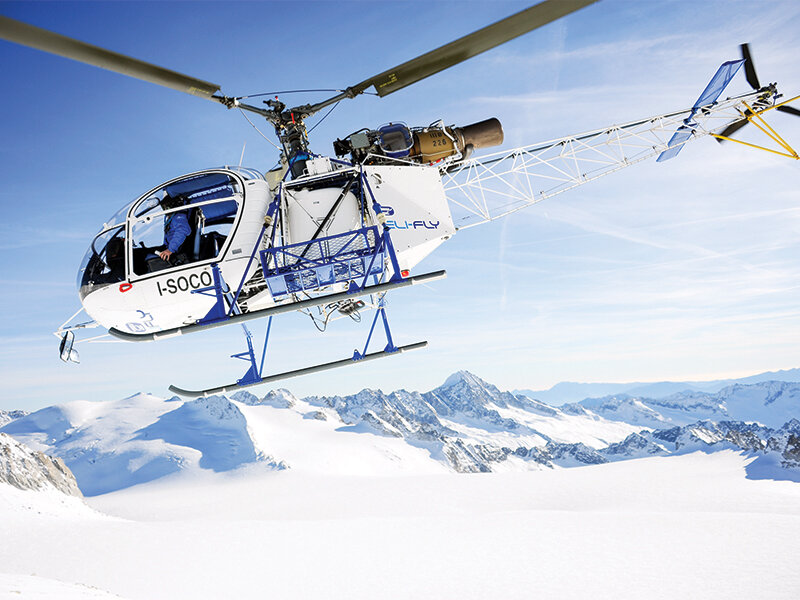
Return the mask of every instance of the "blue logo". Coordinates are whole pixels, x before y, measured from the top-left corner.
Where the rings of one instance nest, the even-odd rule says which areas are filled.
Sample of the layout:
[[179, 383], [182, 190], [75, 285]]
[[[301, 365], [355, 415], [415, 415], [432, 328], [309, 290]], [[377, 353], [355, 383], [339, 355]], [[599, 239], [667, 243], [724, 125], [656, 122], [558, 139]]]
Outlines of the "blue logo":
[[[438, 229], [441, 221], [433, 221], [417, 220], [410, 222], [405, 220], [401, 221], [393, 219], [386, 221], [386, 224], [389, 229], [434, 229], [432, 230]], [[378, 205], [381, 212], [387, 216], [391, 216], [395, 215], [395, 211], [391, 206], [385, 205]]]

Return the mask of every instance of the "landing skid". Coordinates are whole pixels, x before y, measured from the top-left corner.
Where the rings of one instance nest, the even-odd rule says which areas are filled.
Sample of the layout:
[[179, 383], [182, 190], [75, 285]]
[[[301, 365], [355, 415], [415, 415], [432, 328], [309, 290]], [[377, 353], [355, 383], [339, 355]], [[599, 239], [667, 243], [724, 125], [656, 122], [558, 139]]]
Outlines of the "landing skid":
[[202, 397], [210, 395], [237, 391], [248, 387], [323, 371], [374, 360], [388, 356], [396, 355], [427, 346], [427, 340], [399, 347], [392, 351], [385, 350], [364, 355], [359, 358], [354, 357], [281, 373], [267, 376], [246, 384], [235, 383], [203, 390], [188, 390], [172, 385], [168, 389], [173, 393], [188, 397]]
[[130, 333], [113, 328], [109, 329], [109, 334], [126, 341], [152, 341], [238, 323], [318, 306], [341, 300], [352, 299], [372, 294], [376, 294], [417, 284], [435, 281], [446, 277], [446, 272], [442, 270], [390, 282], [364, 287], [354, 292], [349, 291], [336, 293], [317, 297], [306, 300], [279, 305], [265, 309], [231, 316], [223, 320], [203, 324], [199, 323], [148, 334], [138, 334]]
[[[385, 300], [382, 294], [392, 289], [444, 278], [446, 274], [443, 270], [422, 275], [375, 284], [338, 293], [244, 314], [234, 315], [220, 322], [202, 323], [176, 330], [172, 335], [239, 322], [246, 336], [247, 350], [230, 356], [249, 363], [249, 368], [242, 378], [231, 384], [200, 390], [188, 390], [172, 385], [168, 388], [171, 392], [188, 397], [199, 397], [239, 390], [253, 386], [324, 371], [398, 354], [427, 346], [427, 340], [398, 347], [394, 344], [386, 312]], [[327, 303], [341, 299], [350, 299], [369, 294], [380, 294], [370, 329], [362, 351], [355, 350], [350, 358], [335, 361], [270, 375], [263, 376], [267, 347], [270, 335], [273, 316], [280, 313]], [[243, 321], [268, 316], [265, 338], [260, 363], [257, 359], [252, 335]], [[383, 350], [369, 353], [368, 349], [376, 331], [380, 322], [387, 342]], [[146, 336], [135, 336], [138, 340]], [[159, 337], [170, 332], [162, 332]]]

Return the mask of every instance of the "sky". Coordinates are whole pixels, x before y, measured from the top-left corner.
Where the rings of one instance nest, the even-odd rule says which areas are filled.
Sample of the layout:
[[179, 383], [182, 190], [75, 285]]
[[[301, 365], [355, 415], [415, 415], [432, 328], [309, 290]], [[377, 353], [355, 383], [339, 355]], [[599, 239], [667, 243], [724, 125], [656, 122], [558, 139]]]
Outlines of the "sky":
[[[397, 345], [428, 340], [428, 349], [282, 383], [297, 395], [354, 393], [363, 388], [429, 390], [463, 368], [504, 389], [546, 389], [559, 382], [706, 380], [800, 367], [800, 198], [797, 161], [705, 138], [688, 145], [676, 160], [634, 166], [490, 224], [460, 232], [418, 266], [418, 271], [448, 270], [447, 280], [390, 294], [388, 316]], [[81, 365], [61, 364], [53, 331], [80, 307], [74, 280], [83, 254], [103, 222], [125, 204], [166, 179], [205, 168], [240, 162], [264, 171], [276, 164], [277, 152], [241, 115], [212, 102], [1, 41], [0, 66], [5, 92], [0, 98], [0, 179], [0, 279], [4, 289], [0, 327], [0, 409], [33, 409], [63, 401], [115, 399], [142, 391], [164, 396], [170, 383], [189, 388], [220, 385], [242, 377], [245, 364], [227, 357], [246, 348], [241, 331], [234, 327], [151, 344], [99, 343], [80, 345]], [[313, 131], [311, 150], [329, 154], [333, 139], [393, 120], [421, 126], [441, 118], [459, 126], [496, 116], [503, 123], [508, 149], [689, 107], [722, 62], [739, 58], [739, 43], [749, 42], [762, 83], [776, 81], [787, 99], [800, 93], [800, 65], [795, 58], [800, 6], [794, 2], [603, 1], [387, 97], [364, 96], [341, 104]], [[249, 2], [1, 3], [1, 14], [218, 84], [228, 96], [351, 85], [526, 7], [526, 2]], [[292, 314], [273, 322], [266, 371], [271, 373], [347, 357], [364, 343], [369, 323], [336, 325], [320, 335], [305, 316]], [[800, 119], [773, 113], [770, 123], [789, 141], [800, 147]], [[327, 96], [294, 94], [281, 97], [296, 105]], [[740, 73], [728, 91], [741, 94], [749, 89]], [[741, 138], [760, 142], [753, 131], [744, 130]], [[264, 324], [255, 323], [253, 333], [262, 337]]]

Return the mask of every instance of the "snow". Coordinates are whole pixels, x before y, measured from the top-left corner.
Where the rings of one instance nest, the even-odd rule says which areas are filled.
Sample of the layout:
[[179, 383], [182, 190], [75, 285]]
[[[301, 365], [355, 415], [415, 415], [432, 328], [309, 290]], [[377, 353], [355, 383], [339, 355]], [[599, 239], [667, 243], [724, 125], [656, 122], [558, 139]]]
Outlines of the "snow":
[[73, 471], [85, 496], [107, 493], [184, 471], [229, 471], [257, 463], [262, 470], [290, 469], [302, 472], [348, 475], [432, 474], [452, 470], [475, 471], [543, 468], [537, 460], [519, 459], [504, 462], [503, 447], [513, 451], [545, 446], [548, 442], [584, 443], [595, 449], [623, 439], [641, 428], [588, 415], [571, 415], [527, 399], [508, 394], [464, 371], [452, 375], [446, 384], [427, 394], [398, 391], [389, 395], [366, 389], [353, 396], [297, 399], [287, 390], [271, 390], [262, 400], [250, 393], [237, 393], [238, 402], [219, 395], [187, 401], [176, 399], [163, 400], [148, 394], [139, 394], [120, 400], [104, 402], [75, 402], [46, 408], [9, 423], [2, 430], [34, 448], [61, 457]]
[[570, 415], [560, 411], [554, 416], [538, 416], [516, 408], [498, 409], [502, 416], [514, 419], [546, 435], [555, 442], [570, 443], [580, 442], [596, 449], [607, 445], [612, 442], [621, 441], [630, 434], [643, 430], [640, 426], [582, 415]]
[[[112, 402], [77, 402], [50, 407], [13, 420], [0, 429], [36, 449], [61, 457], [73, 471], [85, 496], [103, 494], [183, 472], [230, 472], [250, 465], [262, 471], [290, 469], [305, 473], [351, 475], [435, 474], [453, 470], [461, 472], [500, 472], [576, 466], [663, 454], [737, 447], [743, 451], [789, 453], [779, 467], [799, 464], [798, 451], [787, 449], [788, 435], [760, 429], [751, 431], [745, 423], [694, 422], [681, 430], [661, 429], [668, 423], [704, 414], [731, 399], [743, 417], [749, 407], [753, 415], [800, 415], [798, 383], [774, 382], [732, 386], [712, 396], [689, 393], [663, 399], [599, 398], [560, 409], [502, 391], [468, 372], [460, 371], [431, 392], [363, 390], [353, 396], [295, 398], [288, 390], [273, 390], [261, 399], [250, 393], [234, 394], [235, 401], [220, 395], [187, 401], [176, 398], [165, 400], [143, 393]], [[783, 477], [794, 481], [800, 476], [786, 468]], [[643, 423], [660, 426], [661, 431], [649, 432]], [[749, 474], [768, 472], [755, 465]]]
[[[447, 472], [447, 467], [431, 460], [428, 452], [408, 444], [400, 438], [385, 437], [366, 430], [344, 426], [333, 411], [312, 407], [300, 400], [292, 409], [277, 408], [265, 405], [252, 406], [238, 405], [247, 420], [250, 434], [257, 447], [267, 449], [293, 471], [329, 475], [382, 475], [404, 473], [426, 474]], [[318, 412], [329, 415], [327, 419], [305, 418], [308, 414]]]
[[73, 402], [46, 408], [14, 421], [4, 427], [3, 431], [33, 448], [61, 456], [75, 474], [84, 495], [94, 495], [149, 481], [186, 469], [228, 470], [244, 464], [259, 461], [277, 468], [277, 464], [254, 447], [247, 430], [247, 423], [238, 407], [225, 398], [213, 397], [187, 402], [162, 399], [148, 394], [138, 394], [122, 400], [102, 402]]
[[90, 586], [66, 583], [34, 576], [16, 575], [8, 575], [0, 573], [0, 598], [23, 598], [32, 600], [39, 599], [80, 600], [120, 600], [121, 597]]
[[[723, 597], [728, 599], [795, 598], [800, 582], [794, 551], [800, 531], [800, 486], [790, 482], [749, 480], [744, 477], [748, 460], [730, 450], [716, 453], [645, 459], [580, 468], [511, 473], [362, 476], [262, 470], [255, 463], [231, 473], [184, 473], [87, 500], [96, 513], [79, 503], [42, 512], [0, 503], [0, 586], [14, 585], [34, 592], [51, 582], [92, 587], [133, 600], [289, 597], [347, 599], [396, 597], [497, 598], [628, 598]], [[310, 428], [325, 423], [305, 421]]]
[[[2, 529], [8, 525], [7, 518], [18, 518], [27, 514], [44, 516], [64, 519], [92, 517], [98, 514], [87, 506], [81, 498], [65, 494], [53, 488], [38, 490], [22, 490], [5, 483], [0, 483], [0, 527], [0, 533], [4, 533]], [[2, 562], [0, 562], [0, 571], [2, 571]]]
[[770, 381], [751, 385], [734, 385], [719, 391], [719, 397], [723, 399], [729, 413], [733, 419], [742, 420], [754, 420], [771, 427], [777, 428], [795, 416], [800, 412], [800, 384]]
[[[66, 404], [16, 419], [3, 428], [17, 438], [56, 451], [75, 465], [79, 482], [95, 494], [85, 501], [49, 490], [32, 493], [0, 484], [0, 598], [19, 595], [66, 598], [187, 599], [283, 597], [349, 599], [404, 596], [460, 598], [673, 598], [677, 597], [794, 598], [800, 583], [793, 552], [800, 532], [800, 470], [783, 467], [781, 460], [797, 460], [786, 444], [800, 423], [793, 421], [777, 432], [756, 425], [700, 423], [657, 433], [588, 413], [566, 412], [510, 395], [463, 371], [430, 393], [363, 391], [352, 397], [298, 399], [281, 389], [261, 399], [251, 394], [184, 401], [141, 394], [115, 402]], [[791, 388], [728, 389], [725, 397], [754, 398], [756, 411], [768, 396], [772, 410], [792, 396]], [[470, 475], [453, 473], [459, 460], [467, 470], [487, 465], [499, 472]], [[425, 426], [460, 437], [443, 439], [413, 434]], [[556, 468], [547, 468], [535, 459], [545, 443]], [[651, 408], [633, 400], [631, 419]], [[742, 452], [772, 444], [771, 454]], [[504, 447], [512, 450], [503, 460], [491, 458]], [[649, 456], [654, 453], [678, 451], [676, 456]]]
[[[77, 402], [49, 408], [9, 421], [2, 430], [20, 440], [63, 457], [92, 496], [84, 501], [47, 487], [42, 491], [22, 490], [0, 482], [0, 597], [163, 599], [248, 598], [274, 597], [350, 599], [404, 596], [459, 598], [646, 598], [704, 597], [793, 599], [800, 584], [794, 551], [800, 531], [800, 445], [792, 441], [800, 428], [795, 420], [776, 431], [756, 424], [703, 422], [656, 432], [582, 411], [562, 411], [501, 391], [466, 371], [429, 393], [364, 390], [355, 396], [299, 399], [281, 389], [261, 399], [251, 394], [184, 401], [141, 394], [113, 402]], [[712, 400], [767, 414], [794, 414], [795, 384], [728, 388], [712, 398], [662, 400], [663, 410], [704, 410]], [[655, 407], [645, 401], [626, 399], [633, 420]], [[494, 470], [483, 474], [455, 474], [460, 464], [463, 471]], [[544, 451], [555, 468], [547, 468], [540, 460]]]

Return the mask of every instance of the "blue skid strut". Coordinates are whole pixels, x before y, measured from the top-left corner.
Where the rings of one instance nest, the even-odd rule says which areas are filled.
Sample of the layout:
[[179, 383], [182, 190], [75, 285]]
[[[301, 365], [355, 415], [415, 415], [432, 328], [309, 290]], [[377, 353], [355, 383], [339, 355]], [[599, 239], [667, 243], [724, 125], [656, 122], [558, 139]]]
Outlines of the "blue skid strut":
[[383, 297], [380, 298], [379, 304], [368, 335], [363, 352], [359, 354], [358, 350], [354, 350], [353, 361], [362, 360], [366, 356], [368, 347], [370, 342], [379, 316], [382, 317], [387, 343], [384, 349], [384, 352], [389, 353], [397, 352], [398, 348], [394, 346], [385, 310], [385, 301]]
[[[370, 356], [374, 358], [396, 353], [401, 350], [394, 345], [386, 313], [385, 299], [381, 297], [362, 353], [356, 349], [350, 361], [354, 362], [361, 361]], [[242, 327], [246, 337], [247, 351], [231, 355], [230, 357], [250, 362], [250, 367], [241, 379], [237, 380], [235, 385], [240, 388], [263, 383], [265, 379], [272, 379], [262, 377], [264, 362], [271, 329], [272, 317], [269, 316], [260, 365], [257, 363], [253, 343], [253, 336], [244, 323]], [[383, 351], [369, 355], [367, 351], [379, 317], [382, 319], [385, 334], [387, 343]], [[313, 372], [307, 369], [315, 369], [318, 367], [309, 367], [303, 372]], [[406, 346], [406, 350], [412, 348]], [[337, 364], [343, 362], [337, 360]], [[176, 387], [173, 391], [178, 390]]]
[[237, 380], [237, 385], [244, 386], [260, 383], [271, 327], [273, 317], [269, 316], [264, 344], [262, 353], [260, 367], [256, 362], [251, 333], [245, 324], [241, 324], [245, 334], [248, 347], [247, 351], [232, 355], [230, 357], [247, 361], [248, 359], [252, 365], [241, 379]]

